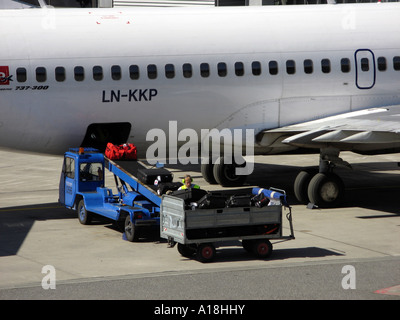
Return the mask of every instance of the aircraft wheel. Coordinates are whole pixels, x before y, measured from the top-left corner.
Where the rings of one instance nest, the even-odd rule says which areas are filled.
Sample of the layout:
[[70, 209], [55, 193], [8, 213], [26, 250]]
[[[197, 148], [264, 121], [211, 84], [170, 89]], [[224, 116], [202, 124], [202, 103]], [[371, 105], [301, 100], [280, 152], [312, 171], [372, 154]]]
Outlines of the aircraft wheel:
[[294, 193], [296, 197], [299, 202], [304, 204], [308, 204], [309, 200], [308, 195], [308, 186], [312, 178], [319, 171], [313, 170], [302, 170], [304, 171], [300, 171], [295, 180], [294, 185]]
[[344, 185], [341, 179], [336, 175], [332, 173], [317, 173], [311, 180], [308, 187], [308, 195], [310, 202], [320, 207], [325, 208], [331, 208], [339, 206], [343, 199], [344, 195]]
[[217, 184], [217, 182], [215, 178], [214, 179], [213, 169], [214, 165], [211, 163], [207, 163], [209, 164], [201, 164], [201, 172], [204, 179], [210, 184]]
[[81, 200], [78, 205], [77, 210], [78, 215], [78, 219], [81, 224], [86, 225], [90, 224], [92, 219], [92, 213], [87, 211], [85, 207], [84, 200]]
[[247, 177], [246, 175], [236, 175], [236, 168], [241, 167], [245, 167], [246, 163], [239, 165], [232, 160], [230, 164], [225, 163], [226, 161], [223, 157], [219, 157], [214, 166], [213, 171], [213, 175], [217, 183], [221, 185], [226, 187], [235, 186], [239, 186], [243, 185]]

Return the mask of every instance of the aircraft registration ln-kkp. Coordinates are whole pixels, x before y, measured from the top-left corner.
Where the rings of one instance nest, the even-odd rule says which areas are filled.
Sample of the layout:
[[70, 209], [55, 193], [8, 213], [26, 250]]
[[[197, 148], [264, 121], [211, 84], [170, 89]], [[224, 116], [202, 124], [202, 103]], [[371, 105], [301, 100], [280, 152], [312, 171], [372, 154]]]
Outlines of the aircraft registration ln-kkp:
[[[295, 194], [300, 201], [310, 201], [321, 206], [337, 206], [344, 195], [343, 181], [332, 171], [336, 165], [350, 165], [338, 156], [342, 150], [368, 154], [398, 151], [400, 146], [399, 124], [400, 95], [400, 6], [397, 2], [376, 4], [194, 8], [66, 9], [44, 8], [0, 11], [1, 30], [0, 73], [0, 147], [46, 153], [62, 153], [69, 147], [90, 146], [104, 149], [107, 142], [120, 143], [131, 141], [143, 152], [154, 142], [145, 137], [151, 129], [158, 128], [168, 133], [170, 121], [176, 122], [178, 131], [189, 128], [200, 135], [202, 129], [254, 129], [254, 154], [272, 154], [313, 148], [320, 152], [319, 174], [302, 170], [295, 182]], [[244, 177], [235, 174], [236, 164], [222, 156], [219, 160], [202, 164], [202, 172], [207, 181], [228, 185], [243, 183]], [[183, 138], [177, 145], [186, 143]]]

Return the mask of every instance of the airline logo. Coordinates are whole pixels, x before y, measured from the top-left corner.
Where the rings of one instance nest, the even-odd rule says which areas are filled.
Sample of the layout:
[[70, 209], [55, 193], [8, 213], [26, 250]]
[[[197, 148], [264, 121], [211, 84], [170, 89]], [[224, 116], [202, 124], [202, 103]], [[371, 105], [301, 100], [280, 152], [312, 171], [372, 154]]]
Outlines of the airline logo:
[[7, 66], [0, 66], [0, 85], [9, 85], [11, 80], [12, 81], [12, 75], [9, 74], [9, 67]]

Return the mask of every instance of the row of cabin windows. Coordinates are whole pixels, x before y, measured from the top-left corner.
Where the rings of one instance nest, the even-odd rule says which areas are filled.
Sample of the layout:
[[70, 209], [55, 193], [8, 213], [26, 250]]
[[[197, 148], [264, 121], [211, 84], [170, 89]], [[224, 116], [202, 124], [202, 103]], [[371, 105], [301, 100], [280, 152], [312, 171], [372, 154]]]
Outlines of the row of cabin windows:
[[[43, 82], [47, 81], [47, 71], [45, 67], [37, 67], [35, 71], [37, 82]], [[103, 67], [95, 65], [92, 69], [92, 76], [95, 81], [101, 81], [104, 77]], [[166, 79], [173, 79], [176, 75], [176, 69], [174, 64], [165, 64], [164, 70]], [[66, 69], [60, 66], [55, 68], [55, 81], [62, 82], [66, 80]], [[149, 64], [146, 68], [148, 79], [156, 79], [158, 76], [158, 67], [154, 64]], [[85, 78], [85, 68], [77, 65], [74, 69], [74, 79], [82, 82]], [[189, 63], [184, 63], [182, 67], [181, 71], [184, 78], [191, 78], [193, 75], [193, 66]], [[260, 61], [253, 61], [251, 64], [251, 74], [259, 77], [262, 73], [262, 66]], [[122, 77], [122, 68], [116, 64], [111, 67], [111, 78], [119, 81]], [[303, 62], [303, 67], [304, 73], [309, 74], [314, 73], [314, 61], [306, 58]], [[225, 77], [228, 73], [228, 65], [224, 62], [217, 63], [217, 73], [219, 77]], [[234, 74], [239, 77], [245, 75], [245, 68], [243, 62], [234, 62]], [[211, 70], [209, 63], [201, 63], [199, 67], [201, 77], [206, 78], [210, 76]], [[138, 65], [131, 65], [129, 68], [129, 75], [132, 80], [136, 80], [140, 78], [140, 70]], [[285, 63], [286, 74], [292, 75], [296, 73], [296, 62], [288, 59]], [[342, 58], [340, 62], [341, 72], [346, 73], [351, 72], [351, 66], [350, 59], [346, 58]], [[26, 68], [17, 68], [16, 74], [18, 83], [27, 81], [27, 73]], [[331, 61], [328, 59], [322, 59], [320, 63], [320, 70], [324, 73], [331, 73]], [[277, 61], [271, 60], [268, 64], [268, 71], [270, 75], [277, 75], [279, 70]], [[362, 71], [366, 72], [371, 69], [371, 61], [367, 58], [360, 58], [360, 67]], [[384, 56], [377, 59], [377, 70], [382, 71], [387, 71], [387, 60]], [[393, 57], [393, 69], [400, 72], [400, 56]]]

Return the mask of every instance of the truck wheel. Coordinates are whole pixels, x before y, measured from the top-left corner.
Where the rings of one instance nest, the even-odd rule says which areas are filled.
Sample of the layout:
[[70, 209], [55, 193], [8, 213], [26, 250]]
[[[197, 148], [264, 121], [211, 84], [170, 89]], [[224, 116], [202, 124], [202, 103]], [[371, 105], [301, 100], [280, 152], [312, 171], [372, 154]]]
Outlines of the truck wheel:
[[254, 242], [253, 251], [258, 258], [264, 259], [270, 256], [272, 252], [272, 245], [270, 241], [265, 239], [259, 239]]
[[195, 254], [196, 250], [190, 246], [179, 243], [178, 244], [177, 249], [180, 254], [184, 257], [189, 258], [193, 256]]
[[210, 262], [214, 260], [216, 253], [216, 251], [214, 245], [211, 243], [203, 243], [205, 244], [201, 244], [198, 246], [196, 255], [197, 259], [201, 262]]
[[129, 215], [128, 214], [125, 220], [125, 225], [124, 232], [127, 240], [131, 242], [136, 241], [138, 241], [139, 237], [138, 229], [131, 220]]
[[84, 202], [84, 200], [81, 200], [78, 205], [77, 210], [78, 215], [78, 219], [81, 224], [86, 225], [90, 224], [92, 219], [92, 213], [88, 212], [85, 207]]

